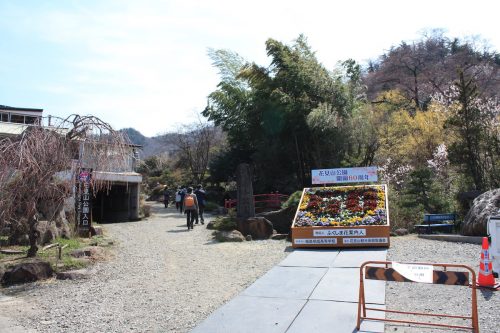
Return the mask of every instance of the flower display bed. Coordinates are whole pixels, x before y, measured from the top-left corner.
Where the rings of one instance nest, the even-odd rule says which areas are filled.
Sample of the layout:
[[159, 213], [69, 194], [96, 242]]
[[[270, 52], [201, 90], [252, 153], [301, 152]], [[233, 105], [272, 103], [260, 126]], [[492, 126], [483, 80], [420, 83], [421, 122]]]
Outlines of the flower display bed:
[[386, 185], [366, 185], [362, 186], [340, 186], [309, 188], [304, 189], [292, 226], [292, 247], [372, 247], [377, 246], [388, 247], [390, 241], [389, 237], [390, 231]]

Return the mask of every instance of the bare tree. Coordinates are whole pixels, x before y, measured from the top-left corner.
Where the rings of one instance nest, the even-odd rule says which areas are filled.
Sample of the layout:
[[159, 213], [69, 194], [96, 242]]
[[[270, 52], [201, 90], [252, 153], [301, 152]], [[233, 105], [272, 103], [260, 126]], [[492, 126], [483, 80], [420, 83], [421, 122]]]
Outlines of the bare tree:
[[[65, 119], [57, 119], [55, 125], [45, 126], [38, 124], [28, 127], [21, 135], [11, 138], [0, 140], [0, 229], [9, 224], [12, 232], [28, 234], [30, 242], [29, 257], [35, 256], [38, 249], [36, 245], [38, 236], [37, 227], [38, 210], [37, 205], [42, 201], [47, 200], [62, 205], [65, 199], [72, 195], [74, 184], [75, 174], [81, 166], [101, 171], [120, 171], [126, 168], [130, 160], [130, 146], [122, 134], [113, 130], [110, 125], [93, 116], [84, 116], [73, 115]], [[94, 177], [91, 184], [95, 192], [110, 185], [108, 181]]]
[[183, 130], [176, 135], [173, 143], [179, 148], [179, 158], [178, 165], [186, 167], [192, 175], [194, 183], [200, 183], [206, 178], [210, 160], [214, 154], [224, 141], [224, 137], [220, 129], [210, 124], [200, 121], [191, 125], [185, 126]]
[[444, 37], [441, 31], [435, 31], [417, 41], [410, 43], [403, 42], [396, 47], [391, 48], [388, 52], [381, 57], [376, 65], [371, 65], [370, 70], [365, 79], [368, 89], [368, 97], [375, 100], [381, 91], [396, 89], [400, 90], [406, 98], [414, 103], [414, 108], [425, 109], [432, 96], [437, 93], [443, 95], [447, 89], [455, 80], [459, 79], [457, 69], [474, 79], [481, 91], [487, 95], [495, 95], [500, 83], [500, 68], [498, 60], [499, 56], [496, 52], [490, 52], [487, 47], [470, 40], [461, 41]]

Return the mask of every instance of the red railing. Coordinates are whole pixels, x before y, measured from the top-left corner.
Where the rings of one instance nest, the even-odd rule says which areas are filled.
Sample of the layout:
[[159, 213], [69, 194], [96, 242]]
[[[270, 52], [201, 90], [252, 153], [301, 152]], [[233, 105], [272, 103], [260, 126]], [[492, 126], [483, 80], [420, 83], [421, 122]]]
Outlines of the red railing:
[[[276, 193], [264, 194], [260, 194], [254, 195], [254, 202], [256, 210], [275, 209], [281, 209], [281, 204], [287, 200], [289, 196], [281, 194], [277, 192]], [[237, 204], [237, 199], [226, 199], [224, 205], [225, 209], [236, 208]]]

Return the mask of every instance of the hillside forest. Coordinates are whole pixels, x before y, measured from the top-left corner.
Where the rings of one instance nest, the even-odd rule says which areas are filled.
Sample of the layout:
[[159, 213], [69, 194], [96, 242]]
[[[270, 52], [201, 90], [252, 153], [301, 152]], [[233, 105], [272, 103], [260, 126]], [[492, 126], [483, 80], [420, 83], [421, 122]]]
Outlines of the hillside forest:
[[232, 182], [237, 164], [244, 162], [253, 166], [255, 193], [279, 192], [289, 194], [311, 185], [311, 169], [368, 166], [378, 166], [380, 182], [388, 184], [392, 227], [407, 227], [421, 221], [423, 213], [466, 212], [469, 197], [500, 186], [500, 105], [498, 99], [500, 88], [500, 54], [476, 39], [449, 38], [437, 30], [411, 42], [401, 42], [365, 65], [350, 59], [340, 62], [333, 69], [325, 68], [302, 35], [289, 44], [269, 38], [265, 44], [269, 64], [259, 64], [243, 58], [232, 50], [210, 49], [208, 53], [221, 81], [210, 95], [200, 121], [179, 131], [154, 138], [172, 153], [166, 156], [157, 152], [144, 159], [141, 170], [148, 180], [173, 186], [195, 182], [224, 187]]

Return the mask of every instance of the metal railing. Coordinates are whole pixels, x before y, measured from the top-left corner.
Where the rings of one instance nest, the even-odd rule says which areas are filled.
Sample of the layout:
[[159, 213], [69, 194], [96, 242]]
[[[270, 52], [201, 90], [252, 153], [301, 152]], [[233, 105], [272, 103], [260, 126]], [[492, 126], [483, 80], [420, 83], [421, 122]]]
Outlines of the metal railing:
[[[258, 194], [254, 195], [254, 202], [256, 210], [275, 209], [281, 209], [281, 204], [288, 200], [289, 196], [281, 194], [278, 191], [274, 193], [264, 194]], [[237, 204], [237, 199], [226, 199], [223, 206], [227, 209], [236, 208]]]

